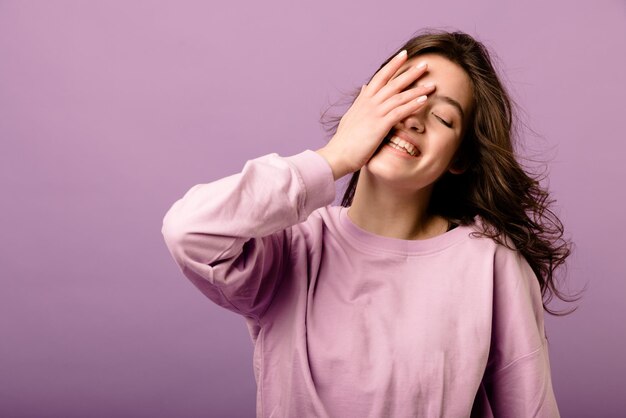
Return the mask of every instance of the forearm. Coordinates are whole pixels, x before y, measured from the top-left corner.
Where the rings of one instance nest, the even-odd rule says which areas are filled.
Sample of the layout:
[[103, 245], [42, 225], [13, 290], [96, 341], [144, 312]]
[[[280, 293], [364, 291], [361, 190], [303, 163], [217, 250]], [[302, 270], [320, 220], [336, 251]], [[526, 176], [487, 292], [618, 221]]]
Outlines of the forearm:
[[293, 156], [284, 158], [273, 153], [247, 162], [242, 172], [208, 183], [195, 185], [180, 199], [173, 204], [163, 219], [162, 231], [167, 247], [184, 274], [208, 297], [221, 306], [236, 312], [255, 316], [263, 312], [273, 294], [272, 290], [280, 280], [290, 237], [290, 226], [305, 220], [313, 210], [331, 202], [336, 195], [330, 168], [322, 158], [310, 150]]

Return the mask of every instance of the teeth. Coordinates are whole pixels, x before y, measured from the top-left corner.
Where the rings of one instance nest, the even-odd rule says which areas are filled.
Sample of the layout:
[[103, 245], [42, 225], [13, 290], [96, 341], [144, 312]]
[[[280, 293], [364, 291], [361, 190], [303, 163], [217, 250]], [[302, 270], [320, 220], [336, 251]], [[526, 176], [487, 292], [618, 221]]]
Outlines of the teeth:
[[406, 141], [396, 136], [394, 136], [388, 141], [402, 148], [408, 153], [413, 156], [417, 156], [417, 150], [413, 145]]
[[415, 154], [413, 154], [409, 153], [406, 149], [400, 146], [390, 142], [387, 143], [387, 144], [392, 147], [401, 151], [403, 151], [408, 154], [412, 156], [415, 156]]

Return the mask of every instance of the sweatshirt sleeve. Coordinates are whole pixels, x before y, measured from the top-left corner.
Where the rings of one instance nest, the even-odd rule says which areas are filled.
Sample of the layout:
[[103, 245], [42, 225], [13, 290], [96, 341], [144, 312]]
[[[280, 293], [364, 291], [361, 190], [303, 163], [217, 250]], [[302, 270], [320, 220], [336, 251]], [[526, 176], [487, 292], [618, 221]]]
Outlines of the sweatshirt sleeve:
[[247, 161], [241, 172], [209, 183], [195, 185], [167, 211], [163, 219], [162, 232], [167, 248], [184, 275], [205, 295], [215, 303], [233, 312], [258, 319], [268, 307], [282, 278], [288, 260], [292, 226], [306, 220], [312, 211], [332, 202], [335, 196], [335, 185], [331, 167], [323, 157], [310, 149], [289, 157], [282, 157], [274, 153]]
[[529, 417], [556, 418], [560, 417], [552, 385], [548, 346], [545, 334], [542, 299], [539, 283], [531, 267], [519, 252], [500, 246], [496, 252], [495, 261], [492, 343], [484, 380], [484, 389], [495, 417]]

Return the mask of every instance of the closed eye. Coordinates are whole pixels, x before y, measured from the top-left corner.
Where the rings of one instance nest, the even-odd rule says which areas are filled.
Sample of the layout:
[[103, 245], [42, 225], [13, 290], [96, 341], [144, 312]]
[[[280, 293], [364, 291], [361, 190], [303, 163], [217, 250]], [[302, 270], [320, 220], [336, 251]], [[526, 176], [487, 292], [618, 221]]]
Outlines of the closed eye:
[[452, 123], [450, 122], [448, 122], [439, 116], [434, 113], [432, 113], [439, 121], [447, 127], [450, 128], [452, 128]]

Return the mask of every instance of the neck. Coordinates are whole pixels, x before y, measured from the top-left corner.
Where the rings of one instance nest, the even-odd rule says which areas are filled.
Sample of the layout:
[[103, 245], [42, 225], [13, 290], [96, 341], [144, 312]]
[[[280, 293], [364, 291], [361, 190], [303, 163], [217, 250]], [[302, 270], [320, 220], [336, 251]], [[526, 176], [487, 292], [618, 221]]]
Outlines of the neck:
[[376, 235], [407, 240], [427, 239], [446, 232], [449, 222], [440, 216], [428, 214], [428, 208], [433, 185], [426, 188], [417, 190], [407, 190], [376, 179], [365, 170], [361, 169], [352, 204], [348, 210], [348, 216], [357, 226]]

